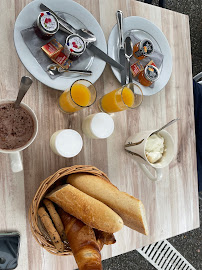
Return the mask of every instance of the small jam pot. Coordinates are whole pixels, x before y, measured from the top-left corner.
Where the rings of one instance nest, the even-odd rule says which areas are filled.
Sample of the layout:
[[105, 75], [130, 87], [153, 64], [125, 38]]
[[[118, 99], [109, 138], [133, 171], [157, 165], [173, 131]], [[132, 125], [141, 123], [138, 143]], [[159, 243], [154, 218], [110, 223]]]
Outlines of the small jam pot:
[[133, 76], [134, 77], [138, 76], [140, 72], [144, 70], [144, 68], [142, 64], [138, 61], [136, 62], [132, 65], [131, 66], [131, 72]]
[[149, 56], [153, 53], [154, 49], [153, 44], [150, 40], [144, 39], [146, 40], [143, 40], [135, 44], [133, 48], [133, 53], [134, 57], [138, 59], [139, 60], [141, 60], [148, 56]]
[[159, 72], [158, 68], [152, 65], [147, 65], [143, 71], [141, 71], [138, 77], [140, 83], [145, 86], [147, 87], [149, 86], [157, 80], [158, 80], [159, 76]]
[[48, 11], [43, 11], [45, 12], [41, 12], [38, 17], [33, 26], [34, 26], [35, 34], [36, 32], [37, 36], [44, 40], [49, 39], [59, 30], [59, 23], [57, 19], [52, 13]]
[[74, 34], [67, 36], [66, 42], [64, 46], [64, 52], [67, 57], [71, 60], [73, 61], [77, 60], [80, 55], [82, 55], [86, 48], [86, 44], [84, 40], [79, 36], [75, 34]]

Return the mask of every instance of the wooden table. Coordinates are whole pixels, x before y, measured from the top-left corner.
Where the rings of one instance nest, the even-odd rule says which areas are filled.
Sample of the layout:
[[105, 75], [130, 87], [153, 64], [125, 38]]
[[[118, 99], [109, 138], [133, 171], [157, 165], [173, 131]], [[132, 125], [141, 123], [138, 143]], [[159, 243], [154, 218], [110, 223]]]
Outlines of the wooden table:
[[[192, 89], [192, 78], [190, 36], [188, 16], [131, 0], [76, 0], [91, 12], [101, 25], [107, 39], [112, 28], [116, 22], [115, 13], [118, 9], [122, 9], [125, 16], [137, 15], [147, 18], [160, 27], [166, 36], [171, 47], [173, 58], [173, 70], [171, 78], [165, 88], [155, 96], [145, 97], [142, 105], [134, 111], [117, 113], [114, 117], [115, 123], [115, 133], [107, 140], [91, 140], [83, 136], [84, 144], [83, 150], [77, 157], [70, 159], [59, 157], [52, 153], [49, 144], [50, 137], [57, 129], [72, 128], [81, 133], [81, 120], [86, 116], [97, 111], [96, 105], [69, 117], [58, 110], [57, 101], [61, 92], [49, 88], [35, 80], [24, 101], [35, 111], [39, 121], [39, 132], [36, 140], [30, 147], [23, 152], [24, 172], [13, 174], [10, 169], [8, 155], [0, 154], [0, 221], [0, 231], [18, 230], [21, 234], [21, 245], [18, 269], [23, 270], [31, 269], [35, 270], [70, 269], [77, 268], [73, 256], [63, 257], [63, 258], [51, 255], [40, 247], [32, 236], [28, 221], [28, 210], [33, 197], [41, 181], [61, 168], [75, 164], [91, 164], [106, 172], [112, 183], [122, 190], [142, 200], [145, 205], [150, 232], [149, 236], [142, 235], [126, 227], [116, 234], [117, 244], [103, 248], [102, 259], [106, 259], [160, 240], [168, 238], [199, 227], [199, 216], [195, 143], [193, 98]], [[130, 135], [143, 130], [155, 129], [177, 116], [182, 120], [168, 128], [175, 141], [176, 155], [169, 167], [164, 169], [164, 180], [158, 183], [153, 183], [145, 177], [136, 164], [123, 149], [123, 143]], [[1, 1], [2, 14], [0, 18], [1, 32], [1, 47], [0, 62], [1, 67], [0, 80], [1, 84], [0, 99], [15, 98], [21, 76], [28, 74], [17, 56], [13, 41], [13, 29], [16, 18], [23, 7], [32, 1], [28, 0], [14, 1]], [[116, 88], [120, 85], [107, 65], [104, 72], [95, 85], [100, 96]]]

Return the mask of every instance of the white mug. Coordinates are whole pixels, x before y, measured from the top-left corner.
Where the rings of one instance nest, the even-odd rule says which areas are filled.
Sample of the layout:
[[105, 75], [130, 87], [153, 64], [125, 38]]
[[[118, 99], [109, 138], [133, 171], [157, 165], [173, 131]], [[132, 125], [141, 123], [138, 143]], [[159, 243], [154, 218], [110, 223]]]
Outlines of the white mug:
[[[27, 148], [34, 140], [35, 139], [38, 132], [38, 123], [37, 118], [35, 114], [31, 108], [27, 105], [23, 103], [21, 103], [21, 106], [28, 111], [30, 115], [31, 115], [34, 122], [34, 130], [33, 134], [31, 138], [26, 144], [21, 147], [14, 149], [10, 150], [0, 149], [0, 153], [4, 153], [9, 154], [10, 161], [11, 165], [11, 168], [13, 172], [19, 172], [23, 170], [23, 165], [20, 152], [21, 151]], [[13, 103], [16, 101], [14, 100], [2, 100], [0, 101], [0, 105], [2, 104]]]
[[[167, 166], [169, 165], [169, 164], [172, 160], [174, 156], [174, 143], [172, 137], [167, 131], [163, 130], [157, 133], [159, 134], [164, 138], [164, 142], [166, 151], [165, 150], [161, 159], [155, 163], [150, 163], [147, 158], [146, 156], [145, 149], [147, 140], [152, 133], [156, 131], [154, 130], [151, 131], [145, 131], [141, 132], [129, 137], [126, 142], [125, 145], [125, 149], [128, 153], [132, 154], [131, 155], [138, 164], [143, 171], [150, 180], [157, 181], [161, 180], [163, 175], [162, 173], [162, 169]], [[154, 168], [155, 170], [155, 176], [150, 172], [146, 166], [147, 165], [148, 167], [148, 165]]]

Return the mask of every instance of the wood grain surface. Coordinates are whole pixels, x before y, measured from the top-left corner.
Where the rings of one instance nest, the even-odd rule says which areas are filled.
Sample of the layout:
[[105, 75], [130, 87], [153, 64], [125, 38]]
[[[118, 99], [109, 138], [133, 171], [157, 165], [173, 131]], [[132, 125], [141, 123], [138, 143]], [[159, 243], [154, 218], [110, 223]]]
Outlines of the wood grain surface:
[[[121, 112], [114, 115], [115, 127], [115, 133], [107, 140], [90, 140], [82, 134], [81, 127], [82, 119], [92, 113], [99, 112], [96, 105], [70, 116], [62, 113], [58, 108], [57, 101], [62, 92], [51, 89], [35, 80], [24, 100], [36, 113], [39, 121], [39, 130], [37, 138], [31, 146], [23, 151], [24, 172], [13, 174], [10, 169], [9, 156], [0, 153], [0, 231], [7, 231], [15, 230], [21, 232], [21, 243], [18, 270], [54, 270], [73, 269], [77, 267], [73, 256], [63, 257], [54, 256], [41, 248], [32, 237], [28, 222], [28, 209], [41, 181], [61, 168], [76, 164], [87, 164], [96, 166], [107, 174], [112, 183], [120, 189], [142, 200], [145, 205], [150, 233], [147, 237], [126, 227], [116, 234], [117, 243], [109, 247], [104, 247], [101, 258], [104, 259], [124, 253], [160, 240], [168, 238], [199, 227], [199, 208], [198, 203], [195, 137], [190, 39], [189, 26], [189, 20], [187, 16], [132, 0], [76, 0], [90, 11], [100, 24], [107, 39], [116, 21], [115, 13], [120, 8], [123, 12], [125, 17], [135, 15], [145, 17], [157, 25], [163, 32], [167, 38], [171, 48], [173, 57], [173, 69], [171, 78], [165, 88], [154, 96], [144, 98], [142, 105], [134, 111]], [[177, 117], [182, 119], [167, 129], [173, 136], [176, 150], [175, 157], [170, 166], [164, 169], [162, 182], [154, 183], [147, 179], [137, 165], [124, 150], [123, 146], [126, 139], [131, 135], [140, 131], [158, 128], [172, 119]], [[0, 99], [15, 98], [21, 76], [29, 75], [17, 56], [13, 41], [13, 32], [15, 20], [22, 9], [31, 0], [1, 1], [0, 6], [3, 11], [0, 16], [1, 36], [0, 46], [1, 50], [0, 59], [1, 70], [0, 75]], [[68, 159], [56, 156], [49, 147], [49, 139], [54, 132], [66, 128], [72, 128], [76, 130], [83, 136], [84, 146], [80, 154], [74, 158]], [[108, 65], [95, 85], [99, 97], [108, 92], [120, 86]]]

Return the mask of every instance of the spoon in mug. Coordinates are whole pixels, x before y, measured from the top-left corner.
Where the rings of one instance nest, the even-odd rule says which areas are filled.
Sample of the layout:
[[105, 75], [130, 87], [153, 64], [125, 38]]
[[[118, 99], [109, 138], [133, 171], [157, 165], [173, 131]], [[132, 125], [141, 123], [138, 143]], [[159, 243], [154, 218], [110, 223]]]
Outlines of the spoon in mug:
[[21, 81], [19, 89], [17, 98], [14, 104], [14, 107], [17, 108], [19, 107], [22, 100], [25, 95], [30, 87], [32, 83], [33, 82], [31, 78], [27, 76], [23, 76], [21, 79]]
[[169, 122], [163, 126], [159, 129], [152, 133], [150, 136], [157, 133], [165, 128], [169, 126], [175, 122], [181, 119], [178, 118], [176, 119], [174, 119]]

